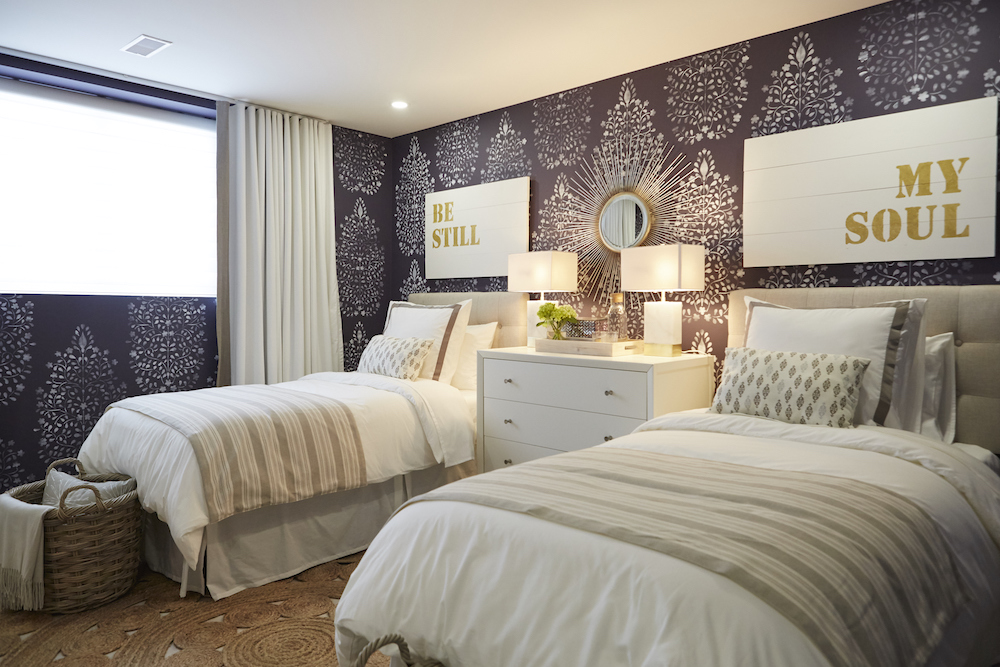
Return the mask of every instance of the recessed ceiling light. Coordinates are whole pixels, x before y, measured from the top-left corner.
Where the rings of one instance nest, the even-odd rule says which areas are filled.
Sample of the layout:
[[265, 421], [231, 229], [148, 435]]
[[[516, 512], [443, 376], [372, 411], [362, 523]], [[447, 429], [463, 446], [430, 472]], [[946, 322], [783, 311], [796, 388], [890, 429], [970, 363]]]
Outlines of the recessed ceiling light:
[[120, 49], [123, 51], [144, 57], [150, 57], [166, 48], [172, 44], [171, 42], [142, 34]]
[[408, 103], [404, 101], [396, 101], [392, 102], [391, 106], [396, 109], [404, 109], [408, 107]]

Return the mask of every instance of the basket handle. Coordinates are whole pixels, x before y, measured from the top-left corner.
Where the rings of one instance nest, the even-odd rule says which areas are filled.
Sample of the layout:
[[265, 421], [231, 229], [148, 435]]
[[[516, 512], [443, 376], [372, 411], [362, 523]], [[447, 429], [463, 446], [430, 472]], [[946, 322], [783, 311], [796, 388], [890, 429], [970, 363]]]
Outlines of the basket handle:
[[62, 513], [66, 511], [65, 502], [68, 497], [72, 492], [83, 489], [92, 491], [94, 494], [97, 506], [100, 511], [105, 511], [106, 508], [97, 488], [89, 484], [83, 484], [81, 485], [74, 486], [65, 490], [60, 499], [59, 509]]
[[79, 460], [75, 458], [65, 458], [53, 462], [46, 468], [46, 476], [54, 468], [60, 465], [74, 463], [78, 471], [78, 476], [87, 474], [85, 468]]

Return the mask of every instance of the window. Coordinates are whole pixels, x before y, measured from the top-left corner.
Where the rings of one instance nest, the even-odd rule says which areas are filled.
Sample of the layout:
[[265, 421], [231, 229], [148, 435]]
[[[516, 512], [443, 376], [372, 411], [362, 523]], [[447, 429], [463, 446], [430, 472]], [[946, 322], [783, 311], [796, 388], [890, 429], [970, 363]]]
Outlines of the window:
[[127, 295], [214, 296], [216, 291], [216, 141], [214, 121], [178, 113], [14, 81], [0, 80], [0, 293], [118, 294]]

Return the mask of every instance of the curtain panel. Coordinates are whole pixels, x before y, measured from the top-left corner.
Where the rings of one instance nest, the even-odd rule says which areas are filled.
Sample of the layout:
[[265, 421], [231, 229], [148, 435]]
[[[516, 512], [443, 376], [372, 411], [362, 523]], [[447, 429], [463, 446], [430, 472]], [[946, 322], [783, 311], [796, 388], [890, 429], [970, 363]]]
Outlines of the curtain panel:
[[232, 384], [271, 383], [293, 380], [311, 372], [343, 370], [343, 344], [335, 259], [333, 133], [332, 125], [314, 119], [237, 103], [229, 108], [229, 301], [229, 353]]

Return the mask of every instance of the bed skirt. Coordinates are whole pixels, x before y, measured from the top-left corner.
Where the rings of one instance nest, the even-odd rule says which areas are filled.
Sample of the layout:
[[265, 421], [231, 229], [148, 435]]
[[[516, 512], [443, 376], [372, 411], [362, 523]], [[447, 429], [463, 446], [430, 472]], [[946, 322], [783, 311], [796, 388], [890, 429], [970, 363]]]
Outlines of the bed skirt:
[[[186, 590], [210, 595], [217, 600], [244, 590], [291, 576], [316, 565], [366, 549], [394, 511], [411, 497], [424, 493], [464, 475], [465, 471], [440, 465], [399, 476], [381, 483], [277, 506], [266, 507], [233, 516], [204, 528], [200, 561], [197, 570], [188, 570]], [[149, 568], [181, 583], [186, 568], [183, 558], [173, 541], [167, 526], [154, 515], [146, 513], [145, 558]]]

